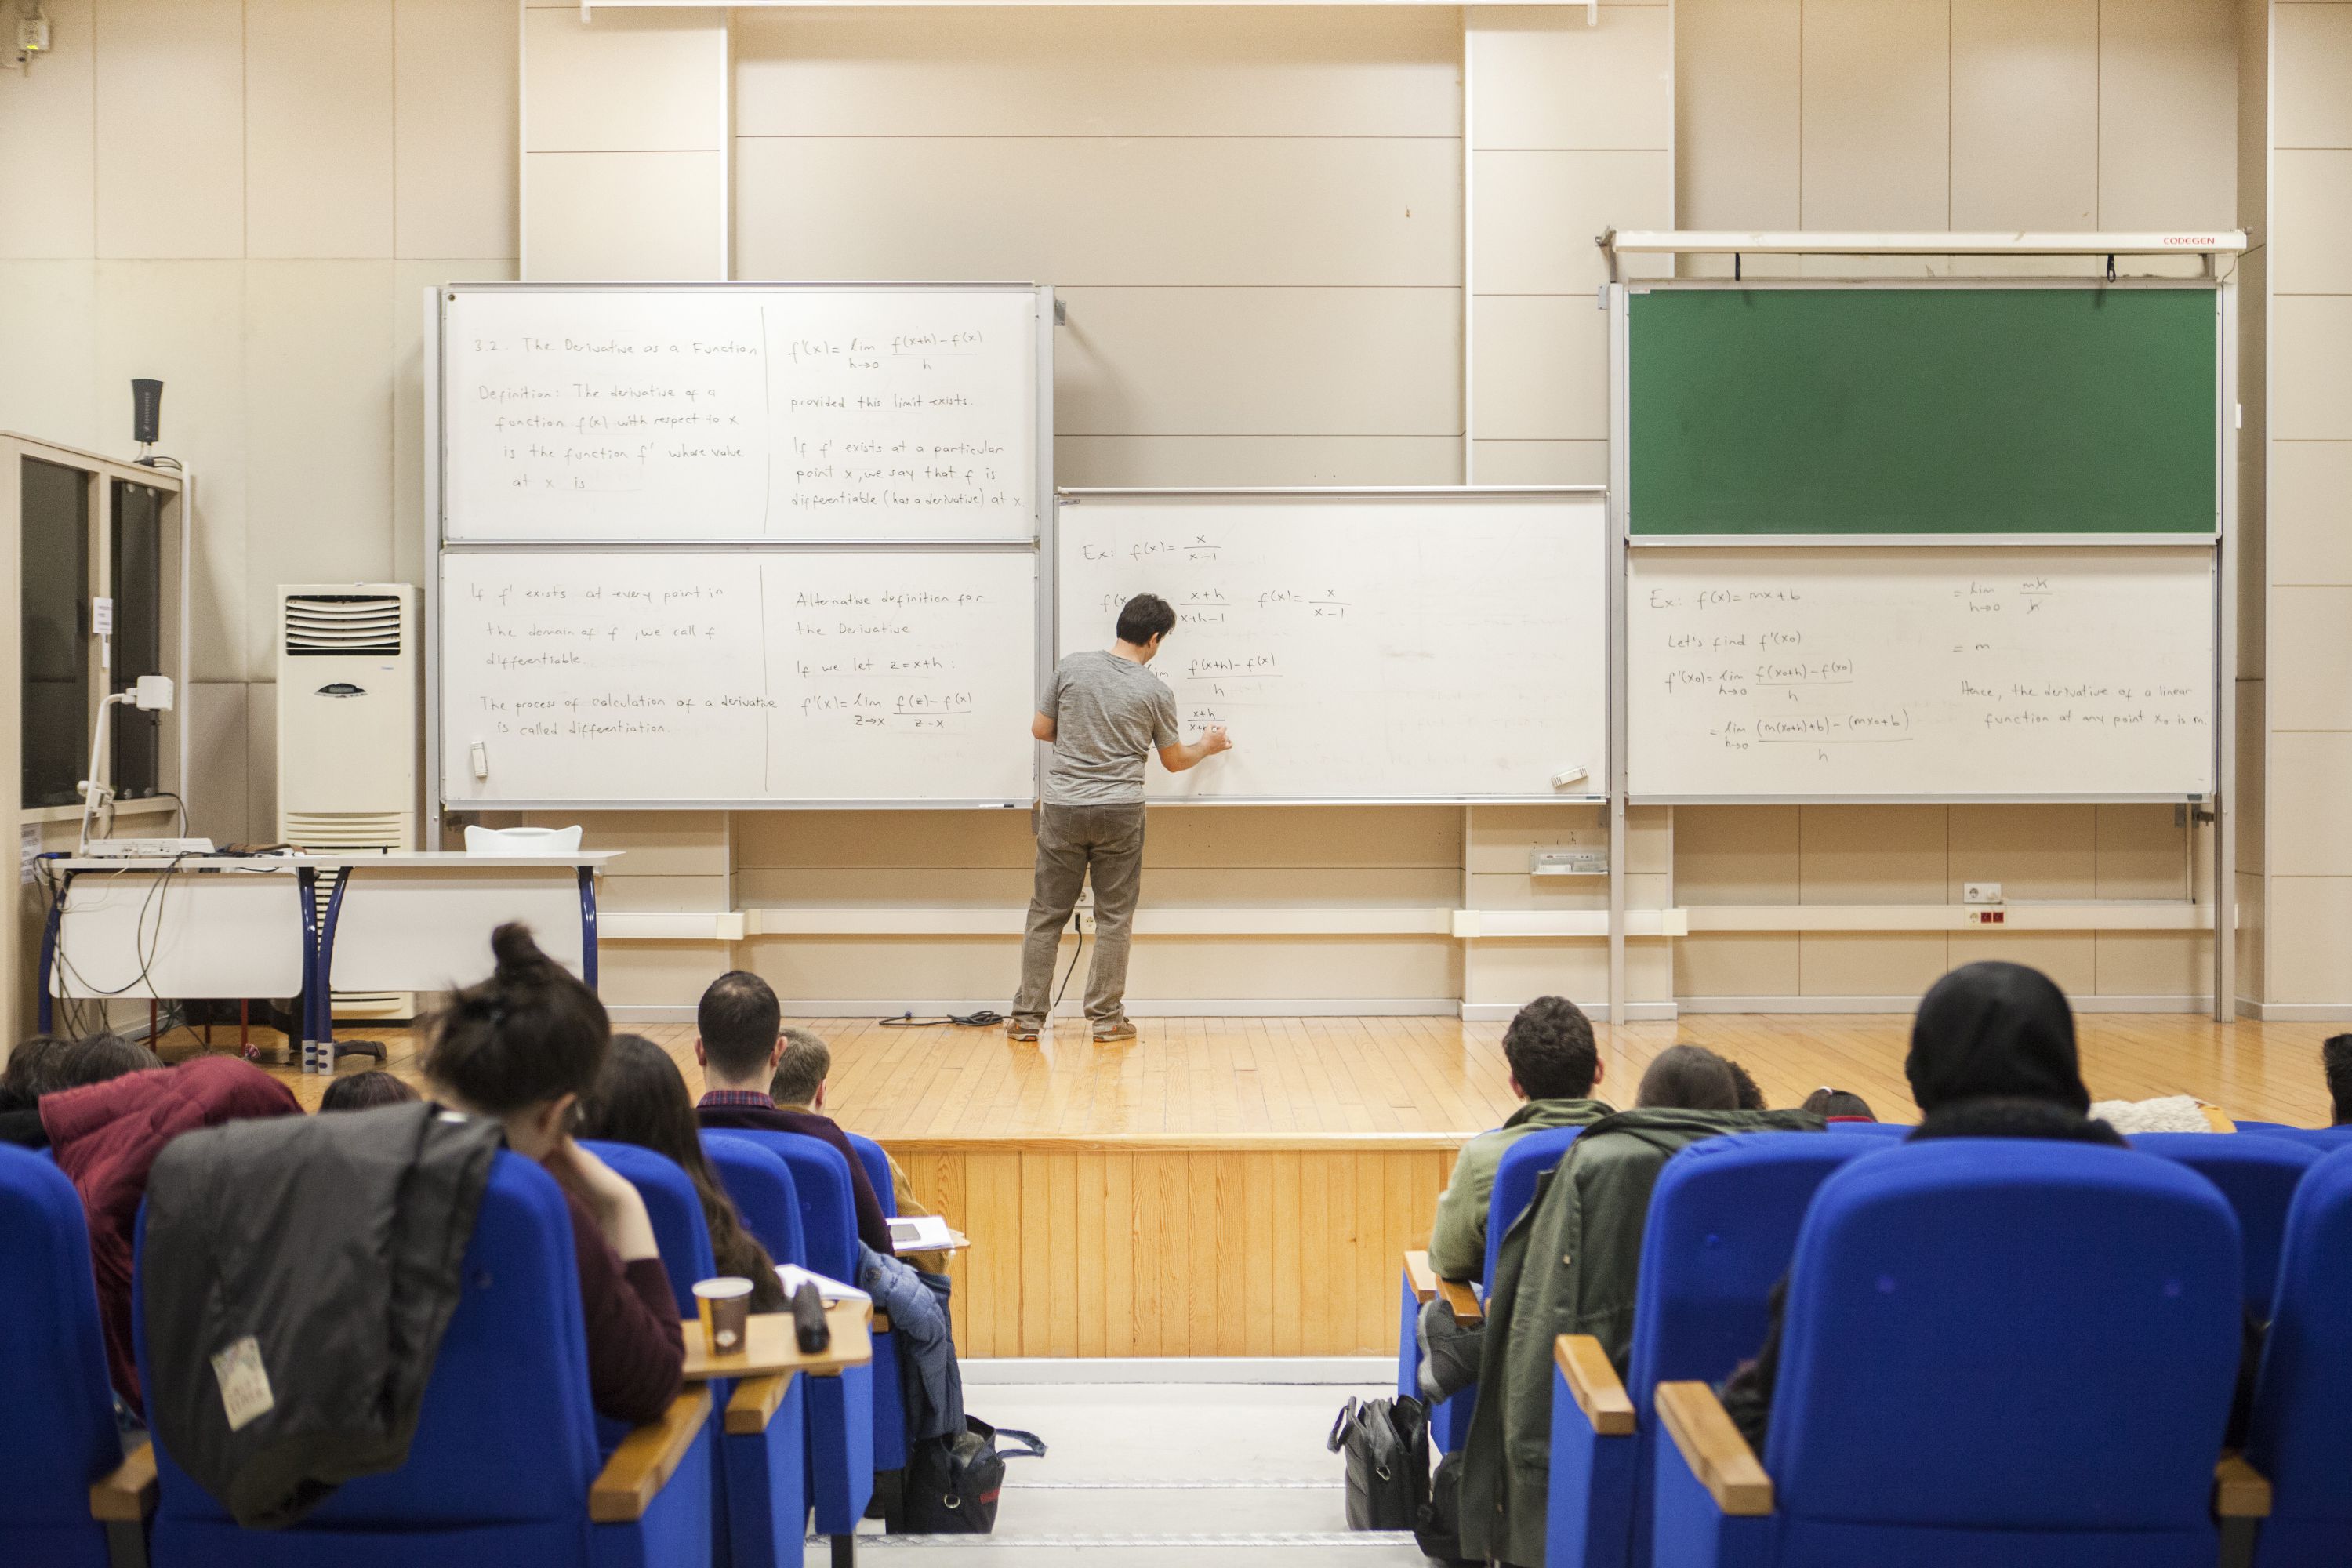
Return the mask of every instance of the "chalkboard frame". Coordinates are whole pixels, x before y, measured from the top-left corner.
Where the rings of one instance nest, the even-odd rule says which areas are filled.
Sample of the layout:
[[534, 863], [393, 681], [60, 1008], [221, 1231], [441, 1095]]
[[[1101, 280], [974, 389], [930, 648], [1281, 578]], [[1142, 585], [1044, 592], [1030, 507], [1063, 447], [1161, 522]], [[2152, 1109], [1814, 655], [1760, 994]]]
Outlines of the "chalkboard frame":
[[[445, 795], [440, 590], [443, 557], [452, 553], [704, 552], [730, 549], [755, 554], [893, 551], [917, 554], [1014, 553], [1033, 556], [1032, 686], [1041, 683], [1050, 646], [1053, 586], [1055, 289], [1051, 285], [1001, 281], [895, 283], [846, 280], [762, 282], [648, 283], [448, 281], [423, 289], [424, 532], [432, 544], [424, 584], [425, 796], [435, 818], [516, 811], [968, 810], [1029, 809], [1037, 796], [1038, 764], [1034, 743], [1029, 799], [885, 799], [684, 798], [656, 800], [547, 799], [486, 802], [448, 800]], [[868, 538], [808, 539], [678, 536], [638, 540], [450, 537], [446, 531], [445, 388], [446, 307], [467, 293], [629, 294], [782, 293], [790, 292], [1028, 293], [1035, 299], [1033, 528], [1027, 536], [961, 540]]]
[[[2234, 276], [2210, 272], [2205, 278], [2139, 277], [2105, 283], [2084, 276], [1896, 278], [1636, 279], [1608, 286], [1612, 528], [1619, 563], [1612, 592], [1612, 662], [1617, 674], [1612, 698], [1612, 796], [1623, 805], [1941, 804], [2071, 804], [2179, 799], [2170, 795], [1882, 795], [1848, 793], [1633, 795], [1628, 780], [1626, 598], [1633, 553], [1680, 548], [1790, 550], [1913, 547], [1927, 549], [2086, 547], [2123, 550], [2204, 546], [2214, 552], [2215, 791], [2183, 803], [2213, 806], [2228, 832], [2236, 785], [2236, 517], [2238, 323]], [[1672, 290], [2080, 289], [2099, 288], [2193, 289], [2214, 295], [2216, 343], [2213, 417], [2216, 438], [2216, 528], [2212, 532], [1956, 534], [1774, 533], [1643, 534], [1631, 530], [1631, 300], [1634, 292]], [[2223, 845], [2215, 863], [2225, 868], [2234, 861], [2231, 847]]]

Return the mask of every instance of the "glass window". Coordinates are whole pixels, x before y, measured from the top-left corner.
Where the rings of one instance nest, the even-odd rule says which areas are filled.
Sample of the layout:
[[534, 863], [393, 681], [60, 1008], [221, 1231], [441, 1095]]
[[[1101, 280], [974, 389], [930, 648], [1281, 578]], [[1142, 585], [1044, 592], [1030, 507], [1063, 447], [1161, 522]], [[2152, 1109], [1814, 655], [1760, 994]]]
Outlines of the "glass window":
[[[114, 602], [110, 692], [128, 691], [141, 676], [162, 674], [162, 520], [164, 496], [155, 487], [118, 479], [112, 485], [111, 583]], [[112, 709], [112, 732], [109, 738], [110, 776], [119, 798], [152, 797], [160, 789], [160, 746], [162, 714], [119, 703]]]
[[79, 805], [78, 784], [88, 764], [89, 728], [89, 475], [81, 470], [26, 457], [21, 461], [22, 781], [24, 807]]

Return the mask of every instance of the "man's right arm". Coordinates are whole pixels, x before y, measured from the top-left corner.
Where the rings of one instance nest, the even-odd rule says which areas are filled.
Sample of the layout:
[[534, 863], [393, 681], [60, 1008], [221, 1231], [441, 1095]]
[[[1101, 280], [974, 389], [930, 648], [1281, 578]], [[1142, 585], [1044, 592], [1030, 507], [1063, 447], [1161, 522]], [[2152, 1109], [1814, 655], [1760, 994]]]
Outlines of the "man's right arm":
[[1196, 741], [1160, 747], [1158, 753], [1164, 766], [1171, 773], [1187, 771], [1211, 756], [1231, 749], [1232, 743], [1223, 726], [1211, 726]]

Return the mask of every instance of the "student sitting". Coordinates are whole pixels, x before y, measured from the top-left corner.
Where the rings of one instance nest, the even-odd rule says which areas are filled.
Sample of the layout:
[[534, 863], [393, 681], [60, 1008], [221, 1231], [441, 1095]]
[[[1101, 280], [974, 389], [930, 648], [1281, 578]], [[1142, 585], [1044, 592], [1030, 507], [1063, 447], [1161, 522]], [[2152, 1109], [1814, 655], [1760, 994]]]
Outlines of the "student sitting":
[[741, 1226], [740, 1215], [710, 1166], [698, 1135], [693, 1102], [678, 1067], [660, 1047], [640, 1035], [614, 1036], [609, 1054], [593, 1087], [581, 1101], [579, 1136], [633, 1144], [665, 1156], [684, 1170], [694, 1186], [703, 1212], [719, 1276], [747, 1278], [752, 1284], [751, 1312], [784, 1311], [787, 1304], [772, 1258]]
[[2340, 1034], [2329, 1037], [2322, 1044], [2322, 1064], [2332, 1103], [2330, 1126], [2352, 1125], [2352, 1034]]
[[320, 1113], [354, 1111], [415, 1100], [420, 1098], [415, 1088], [380, 1068], [334, 1078], [323, 1091], [318, 1109]]
[[1827, 1122], [1874, 1122], [1876, 1119], [1866, 1100], [1857, 1094], [1823, 1086], [1808, 1096], [1802, 1103], [1802, 1109], [1822, 1116]]
[[435, 1020], [423, 1066], [442, 1100], [457, 1110], [500, 1121], [509, 1150], [540, 1163], [562, 1188], [570, 1212], [583, 1315], [591, 1399], [598, 1414], [637, 1426], [661, 1417], [682, 1386], [684, 1343], [677, 1306], [644, 1203], [633, 1185], [578, 1144], [568, 1131], [580, 1099], [595, 1084], [610, 1046], [609, 1018], [594, 994], [541, 951], [522, 925], [509, 923], [492, 934], [497, 967], [490, 978], [456, 993], [448, 1009]]
[[107, 1082], [133, 1072], [161, 1068], [162, 1061], [150, 1048], [104, 1030], [75, 1040], [40, 1034], [20, 1043], [10, 1054], [5, 1077], [0, 1079], [0, 1142], [37, 1149], [49, 1146], [49, 1136], [37, 1110], [39, 1099], [50, 1093]]
[[1724, 1058], [1703, 1047], [1681, 1044], [1660, 1053], [1643, 1076], [1634, 1110], [1600, 1119], [1582, 1131], [1555, 1171], [1540, 1180], [1528, 1215], [1507, 1234], [1496, 1256], [1477, 1381], [1479, 1393], [1463, 1457], [1459, 1512], [1464, 1556], [1531, 1567], [1544, 1560], [1554, 1344], [1562, 1333], [1596, 1336], [1622, 1375], [1629, 1357], [1640, 1258], [1652, 1190], [1671, 1155], [1703, 1139], [1746, 1131], [1819, 1131], [1823, 1122], [1809, 1111], [1738, 1110], [1737, 1081]]
[[[2092, 1101], [2080, 1076], [2072, 1011], [2060, 987], [2038, 972], [2012, 963], [1979, 963], [1951, 972], [1928, 991], [1915, 1017], [1906, 1072], [1925, 1120], [1905, 1142], [1946, 1137], [2056, 1139], [2125, 1146], [2124, 1140], [2106, 1124], [2085, 1114]], [[1785, 1279], [1773, 1289], [1771, 1326], [1758, 1357], [1737, 1369], [1721, 1391], [1723, 1405], [1756, 1454], [1763, 1454], [1777, 1374]]]
[[705, 1068], [706, 1090], [697, 1107], [697, 1120], [705, 1130], [746, 1129], [795, 1133], [819, 1139], [836, 1150], [848, 1164], [860, 1242], [879, 1256], [894, 1256], [886, 1217], [854, 1147], [835, 1122], [815, 1111], [781, 1110], [769, 1089], [783, 1051], [780, 1004], [772, 989], [757, 975], [737, 970], [722, 975], [708, 988], [698, 1005], [697, 1061]]
[[[173, 1068], [152, 1067], [42, 1096], [36, 1110], [60, 1170], [72, 1181], [85, 1205], [99, 1306], [113, 1386], [132, 1415], [144, 1409], [133, 1342], [131, 1309], [134, 1227], [155, 1160], [165, 1145], [184, 1132], [251, 1118], [299, 1115], [299, 1103], [284, 1085], [235, 1056], [204, 1056]], [[152, 1052], [109, 1036], [66, 1047], [66, 1057], [81, 1070], [152, 1058]]]
[[1479, 1134], [1464, 1144], [1436, 1209], [1427, 1252], [1431, 1268], [1441, 1279], [1477, 1282], [1485, 1268], [1488, 1211], [1496, 1174], [1506, 1151], [1521, 1138], [1540, 1129], [1587, 1126], [1613, 1112], [1612, 1106], [1591, 1096], [1605, 1077], [1589, 1019], [1572, 1001], [1545, 995], [1520, 1008], [1502, 1038], [1511, 1090], [1522, 1102], [1497, 1129]]
[[[825, 1091], [831, 1066], [831, 1052], [822, 1037], [805, 1028], [787, 1027], [782, 1031], [783, 1045], [770, 1081], [770, 1094], [780, 1110], [821, 1114], [826, 1111]], [[892, 1216], [929, 1215], [935, 1212], [921, 1203], [905, 1169], [886, 1151], [884, 1154], [891, 1178], [893, 1192]], [[909, 1254], [913, 1266], [926, 1272], [944, 1273], [945, 1255]]]

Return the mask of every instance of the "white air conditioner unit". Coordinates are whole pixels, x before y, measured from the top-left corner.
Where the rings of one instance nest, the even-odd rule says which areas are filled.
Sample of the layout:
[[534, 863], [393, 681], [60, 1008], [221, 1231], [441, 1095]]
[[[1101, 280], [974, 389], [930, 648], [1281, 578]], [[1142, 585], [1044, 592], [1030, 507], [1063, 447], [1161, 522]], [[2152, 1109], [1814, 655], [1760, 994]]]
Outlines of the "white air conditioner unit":
[[[420, 669], [417, 588], [399, 584], [280, 585], [278, 673], [278, 837], [292, 846], [320, 850], [413, 849], [421, 846], [418, 810]], [[334, 1016], [359, 1018], [412, 1016], [415, 998], [406, 994], [333, 994]], [[321, 877], [322, 912], [334, 879]]]

